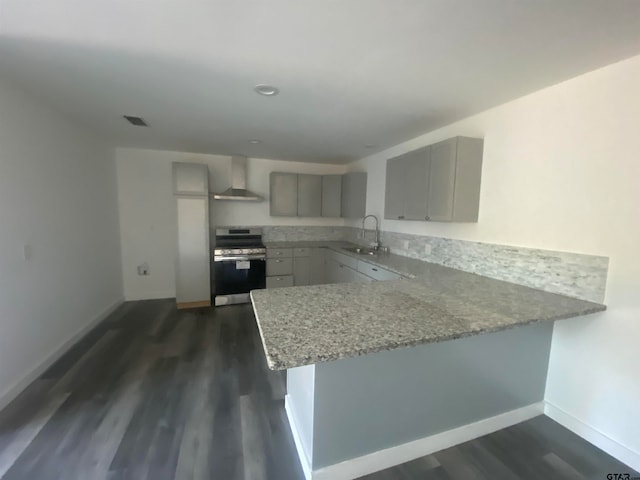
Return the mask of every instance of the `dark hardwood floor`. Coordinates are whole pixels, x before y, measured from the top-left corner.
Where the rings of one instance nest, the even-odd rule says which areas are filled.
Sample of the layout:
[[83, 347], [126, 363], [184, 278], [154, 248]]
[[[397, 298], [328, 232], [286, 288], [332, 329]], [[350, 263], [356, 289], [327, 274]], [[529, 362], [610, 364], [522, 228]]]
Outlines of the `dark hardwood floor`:
[[[283, 407], [284, 384], [282, 373], [268, 371], [250, 305], [246, 305], [178, 312], [172, 300], [127, 302], [50, 368], [0, 414], [0, 478], [28, 480], [133, 479], [299, 480], [303, 478]], [[606, 479], [606, 473], [630, 472], [626, 467], [544, 416], [528, 422], [364, 478], [370, 480], [405, 479]]]

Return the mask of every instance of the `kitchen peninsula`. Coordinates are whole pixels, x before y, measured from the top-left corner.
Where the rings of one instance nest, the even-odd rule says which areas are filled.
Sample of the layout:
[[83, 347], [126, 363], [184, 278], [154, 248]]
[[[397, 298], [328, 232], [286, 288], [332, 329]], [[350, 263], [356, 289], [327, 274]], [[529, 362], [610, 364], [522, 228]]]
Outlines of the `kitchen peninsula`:
[[[605, 306], [394, 255], [381, 255], [366, 260], [407, 277], [396, 281], [321, 285], [253, 291], [251, 297], [268, 363], [271, 369], [287, 370], [287, 412], [305, 474], [310, 478], [352, 478], [394, 465], [518, 422], [541, 413], [554, 321], [605, 310]], [[332, 248], [354, 256], [358, 255], [337, 246]]]

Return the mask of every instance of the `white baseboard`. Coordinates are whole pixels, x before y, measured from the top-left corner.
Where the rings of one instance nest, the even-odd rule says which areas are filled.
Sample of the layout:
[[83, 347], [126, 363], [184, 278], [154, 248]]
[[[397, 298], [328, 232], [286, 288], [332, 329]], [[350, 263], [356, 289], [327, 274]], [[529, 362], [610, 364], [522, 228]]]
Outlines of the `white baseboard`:
[[87, 333], [101, 322], [117, 309], [123, 302], [124, 298], [120, 298], [100, 313], [92, 318], [88, 323], [84, 325], [66, 341], [57, 347], [46, 356], [39, 365], [33, 369], [20, 380], [0, 395], [0, 410], [5, 407], [54, 363]]
[[550, 418], [584, 439], [635, 470], [640, 472], [640, 453], [636, 452], [614, 440], [601, 432], [551, 403], [546, 401], [544, 407], [544, 413]]
[[131, 301], [150, 300], [161, 299], [176, 298], [176, 292], [164, 291], [152, 291], [148, 292], [125, 292], [124, 299], [126, 301]]
[[305, 476], [306, 480], [350, 480], [407, 462], [415, 459], [471, 440], [530, 419], [543, 413], [543, 402], [533, 404], [441, 433], [358, 457], [316, 470], [312, 470], [310, 463], [306, 457], [298, 434], [294, 416], [285, 396], [285, 407], [295, 442], [297, 451]]
[[285, 411], [287, 416], [294, 441], [297, 452], [302, 468], [306, 480], [312, 480], [312, 476], [311, 465], [305, 453], [299, 433], [294, 414], [293, 414], [288, 394], [285, 397]]

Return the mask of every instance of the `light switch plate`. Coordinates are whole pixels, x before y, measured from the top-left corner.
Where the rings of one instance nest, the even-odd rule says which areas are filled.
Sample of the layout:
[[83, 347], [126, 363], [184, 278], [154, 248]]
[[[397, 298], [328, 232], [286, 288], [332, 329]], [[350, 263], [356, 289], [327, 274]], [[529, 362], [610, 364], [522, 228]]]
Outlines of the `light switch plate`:
[[408, 240], [404, 240], [403, 243], [403, 248], [404, 250], [408, 250], [409, 248], [409, 242]]
[[432, 251], [432, 248], [430, 244], [425, 244], [424, 251], [425, 255], [430, 255]]

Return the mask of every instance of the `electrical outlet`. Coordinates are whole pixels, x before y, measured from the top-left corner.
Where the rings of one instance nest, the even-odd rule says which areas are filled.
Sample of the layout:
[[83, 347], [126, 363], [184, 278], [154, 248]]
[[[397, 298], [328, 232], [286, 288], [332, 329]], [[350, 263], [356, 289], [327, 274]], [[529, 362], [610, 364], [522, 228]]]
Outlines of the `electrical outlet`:
[[430, 255], [432, 251], [432, 248], [430, 244], [425, 244], [424, 249], [424, 250], [425, 255]]
[[137, 267], [137, 269], [138, 275], [143, 276], [148, 276], [149, 274], [149, 267], [147, 263], [145, 262]]

